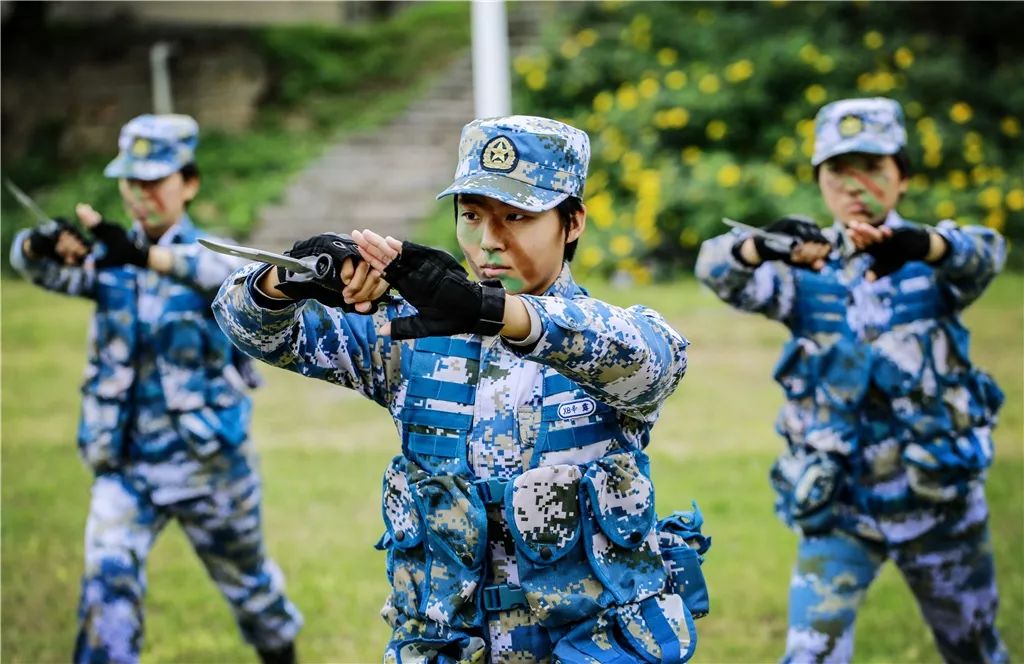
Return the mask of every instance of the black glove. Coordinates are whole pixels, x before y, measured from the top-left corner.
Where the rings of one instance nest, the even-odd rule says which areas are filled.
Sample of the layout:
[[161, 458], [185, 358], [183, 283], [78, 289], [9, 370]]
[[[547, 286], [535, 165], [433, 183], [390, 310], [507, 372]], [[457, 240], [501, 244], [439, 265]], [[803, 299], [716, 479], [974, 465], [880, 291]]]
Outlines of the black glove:
[[[344, 261], [350, 257], [356, 263], [362, 260], [355, 243], [349, 236], [333, 233], [325, 233], [295, 243], [291, 250], [285, 252], [289, 257], [299, 258], [328, 256], [320, 261], [321, 274], [293, 272], [281, 266], [277, 266], [278, 290], [294, 300], [314, 299], [327, 306], [341, 309], [346, 312], [355, 312], [355, 306], [345, 302], [342, 293], [344, 286], [341, 279], [341, 269]], [[383, 297], [374, 302], [370, 311], [360, 313], [374, 313]]]
[[906, 263], [912, 261], [923, 261], [928, 254], [931, 247], [930, 232], [924, 228], [912, 227], [901, 227], [894, 229], [890, 237], [867, 248], [863, 251], [874, 258], [870, 271], [878, 278], [884, 277], [897, 271]]
[[807, 217], [796, 215], [789, 215], [775, 221], [765, 227], [764, 231], [788, 236], [793, 238], [788, 247], [782, 247], [768, 239], [760, 236], [754, 236], [754, 243], [759, 255], [764, 261], [779, 260], [789, 265], [794, 265], [791, 258], [792, 249], [798, 245], [806, 242], [828, 244], [828, 241], [815, 221]]
[[391, 336], [397, 340], [468, 333], [487, 335], [497, 334], [504, 326], [505, 291], [497, 281], [473, 282], [456, 259], [446, 252], [407, 241], [402, 244], [402, 253], [386, 267], [384, 277], [408, 301], [417, 308], [418, 315], [393, 319], [391, 323]]
[[123, 227], [115, 223], [103, 219], [90, 230], [94, 236], [105, 248], [105, 253], [96, 261], [95, 266], [99, 268], [127, 265], [146, 267], [148, 262], [149, 247], [141, 245], [131, 238]]
[[64, 218], [56, 218], [39, 225], [32, 229], [29, 236], [29, 249], [34, 258], [47, 258], [63, 262], [63, 257], [56, 253], [56, 245], [61, 233], [66, 232], [71, 234], [87, 247], [91, 247], [91, 242], [79, 231], [77, 227], [70, 223]]

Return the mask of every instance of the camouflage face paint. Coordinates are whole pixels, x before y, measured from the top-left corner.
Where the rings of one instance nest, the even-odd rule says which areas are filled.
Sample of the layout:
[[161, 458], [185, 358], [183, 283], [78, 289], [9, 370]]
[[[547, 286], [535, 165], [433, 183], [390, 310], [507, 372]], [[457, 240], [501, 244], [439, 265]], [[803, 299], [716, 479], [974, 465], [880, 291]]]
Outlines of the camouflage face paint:
[[887, 212], [886, 206], [883, 200], [885, 193], [885, 188], [889, 183], [884, 173], [871, 174], [855, 169], [847, 169], [842, 179], [849, 190], [863, 189], [867, 194], [861, 202], [867, 209], [868, 213], [873, 220], [877, 220], [883, 217]]
[[[512, 294], [522, 293], [526, 288], [526, 283], [523, 279], [511, 274], [506, 274], [498, 277], [506, 291]], [[486, 259], [486, 263], [507, 264], [507, 259], [504, 259], [501, 255], [496, 252], [485, 252]]]

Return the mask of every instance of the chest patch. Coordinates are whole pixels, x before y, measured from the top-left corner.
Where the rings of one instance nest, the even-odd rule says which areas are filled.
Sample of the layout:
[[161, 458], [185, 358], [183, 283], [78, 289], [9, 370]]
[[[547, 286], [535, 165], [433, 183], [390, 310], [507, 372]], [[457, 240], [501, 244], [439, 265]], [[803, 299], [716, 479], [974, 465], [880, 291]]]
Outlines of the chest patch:
[[588, 397], [586, 398], [565, 402], [559, 405], [557, 413], [560, 419], [567, 420], [590, 415], [596, 411], [596, 403], [594, 399]]

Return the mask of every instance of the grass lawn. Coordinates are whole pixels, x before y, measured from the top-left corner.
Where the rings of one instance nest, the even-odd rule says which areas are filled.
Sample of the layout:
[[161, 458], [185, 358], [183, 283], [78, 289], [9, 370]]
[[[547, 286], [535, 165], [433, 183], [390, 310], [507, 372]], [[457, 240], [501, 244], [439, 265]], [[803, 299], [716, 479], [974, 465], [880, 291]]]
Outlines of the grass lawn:
[[[728, 309], [690, 279], [673, 284], [619, 291], [597, 286], [593, 294], [618, 304], [645, 303], [660, 309], [692, 342], [688, 377], [666, 406], [650, 447], [661, 513], [699, 500], [715, 543], [706, 564], [713, 613], [699, 622], [698, 662], [768, 662], [781, 655], [786, 627], [786, 594], [797, 539], [773, 518], [767, 471], [781, 444], [770, 428], [782, 395], [768, 375], [786, 333], [780, 326]], [[388, 460], [399, 450], [392, 423], [383, 410], [342, 389], [266, 368], [267, 385], [257, 393], [254, 435], [265, 478], [265, 519], [269, 548], [287, 576], [290, 595], [306, 615], [298, 649], [304, 662], [376, 662], [389, 633], [377, 614], [386, 594], [383, 555], [371, 548], [383, 529], [379, 509], [380, 477]], [[90, 475], [77, 460], [74, 442], [89, 304], [42, 292], [8, 277], [2, 283], [2, 660], [6, 662], [64, 662], [72, 649]], [[1000, 625], [1015, 660], [1024, 659], [1024, 445], [1022, 438], [1022, 311], [1024, 276], [1005, 274], [965, 316], [974, 334], [974, 360], [995, 374], [1008, 395], [998, 434], [998, 453], [989, 484], [993, 533], [1002, 599]], [[176, 525], [170, 526], [150, 558], [144, 662], [254, 662], [256, 657], [242, 644], [229, 614]], [[890, 565], [872, 588], [858, 622], [856, 659], [863, 662], [922, 662], [939, 660], [908, 591]]]

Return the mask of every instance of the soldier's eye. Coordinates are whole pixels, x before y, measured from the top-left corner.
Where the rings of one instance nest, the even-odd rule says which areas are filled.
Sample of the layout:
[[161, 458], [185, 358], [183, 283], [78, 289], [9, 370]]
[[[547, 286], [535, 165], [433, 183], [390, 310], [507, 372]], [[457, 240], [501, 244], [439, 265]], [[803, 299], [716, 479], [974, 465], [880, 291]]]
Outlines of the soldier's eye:
[[506, 219], [511, 222], [518, 222], [526, 220], [530, 218], [526, 215], [522, 214], [515, 213], [517, 214], [509, 214]]

